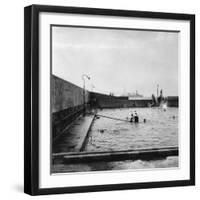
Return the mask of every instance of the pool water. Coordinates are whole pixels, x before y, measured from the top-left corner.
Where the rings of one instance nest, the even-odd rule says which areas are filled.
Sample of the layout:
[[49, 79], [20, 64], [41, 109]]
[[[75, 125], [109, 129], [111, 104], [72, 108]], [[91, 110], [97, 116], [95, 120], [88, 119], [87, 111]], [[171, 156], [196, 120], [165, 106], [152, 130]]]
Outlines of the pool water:
[[[161, 108], [125, 108], [121, 109], [107, 109], [99, 110], [97, 114], [120, 119], [127, 121], [122, 121], [105, 118], [104, 117], [96, 118], [91, 129], [85, 151], [113, 151], [135, 149], [142, 148], [140, 149], [148, 148], [173, 147], [178, 146], [178, 108], [169, 108], [165, 111]], [[132, 113], [134, 114], [135, 110], [139, 117], [139, 124], [127, 122], [130, 118]], [[144, 119], [147, 121], [144, 124]]]

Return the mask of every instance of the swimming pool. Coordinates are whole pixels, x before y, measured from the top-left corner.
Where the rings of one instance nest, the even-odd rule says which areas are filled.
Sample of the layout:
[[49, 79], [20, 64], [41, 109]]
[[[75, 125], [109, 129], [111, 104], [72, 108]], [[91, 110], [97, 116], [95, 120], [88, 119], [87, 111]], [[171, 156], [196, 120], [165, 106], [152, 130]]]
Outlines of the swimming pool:
[[[139, 122], [138, 124], [122, 121], [114, 120], [102, 117], [96, 118], [90, 130], [89, 137], [84, 150], [88, 152], [105, 151], [115, 151], [151, 148], [168, 147], [178, 147], [178, 140], [179, 136], [178, 131], [178, 108], [169, 108], [165, 111], [159, 108], [140, 108], [132, 109], [125, 108], [121, 109], [107, 109], [99, 110], [98, 114], [121, 119], [126, 120], [136, 110], [139, 116]], [[52, 170], [54, 173], [69, 172], [103, 171], [112, 170], [130, 170], [141, 169], [164, 168], [172, 168], [180, 166], [178, 156], [170, 156], [166, 158], [154, 160], [134, 160], [114, 161], [104, 162], [106, 161], [88, 163], [70, 164], [58, 164], [54, 165]], [[142, 122], [146, 118], [146, 123]]]

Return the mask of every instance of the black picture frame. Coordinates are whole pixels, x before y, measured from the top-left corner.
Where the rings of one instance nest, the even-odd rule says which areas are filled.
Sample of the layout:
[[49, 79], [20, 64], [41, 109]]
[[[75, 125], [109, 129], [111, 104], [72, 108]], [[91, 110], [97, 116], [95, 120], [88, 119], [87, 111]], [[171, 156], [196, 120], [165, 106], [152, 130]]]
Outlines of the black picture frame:
[[[139, 11], [102, 9], [91, 8], [75, 7], [49, 6], [44, 5], [32, 5], [24, 8], [24, 14], [24, 192], [31, 195], [38, 195], [55, 194], [66, 193], [89, 192], [133, 189], [152, 188], [156, 188], [178, 186], [186, 186], [195, 184], [195, 15], [189, 14], [183, 14]], [[133, 183], [121, 184], [97, 185], [89, 186], [72, 187], [50, 188], [39, 188], [39, 15], [41, 12], [58, 13], [68, 13], [85, 14], [107, 16], [135, 17], [159, 19], [182, 20], [188, 20], [190, 24], [190, 180], [165, 181], [157, 182]]]

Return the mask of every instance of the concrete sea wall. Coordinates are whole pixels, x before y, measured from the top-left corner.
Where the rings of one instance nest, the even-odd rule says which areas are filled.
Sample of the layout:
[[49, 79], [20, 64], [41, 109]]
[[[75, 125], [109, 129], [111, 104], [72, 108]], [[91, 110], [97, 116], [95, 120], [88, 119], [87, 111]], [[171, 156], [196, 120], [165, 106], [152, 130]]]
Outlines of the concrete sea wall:
[[140, 99], [128, 100], [128, 97], [119, 97], [102, 94], [93, 92], [93, 93], [90, 94], [90, 100], [91, 104], [93, 107], [102, 108], [121, 108], [138, 107], [148, 107], [151, 103], [152, 105], [152, 99]]
[[[83, 88], [77, 86], [67, 81], [53, 75], [51, 75], [51, 97], [52, 127], [52, 132], [53, 138], [54, 138], [60, 134], [78, 117], [83, 113]], [[87, 90], [85, 93], [85, 100], [87, 104], [89, 100], [89, 93]]]

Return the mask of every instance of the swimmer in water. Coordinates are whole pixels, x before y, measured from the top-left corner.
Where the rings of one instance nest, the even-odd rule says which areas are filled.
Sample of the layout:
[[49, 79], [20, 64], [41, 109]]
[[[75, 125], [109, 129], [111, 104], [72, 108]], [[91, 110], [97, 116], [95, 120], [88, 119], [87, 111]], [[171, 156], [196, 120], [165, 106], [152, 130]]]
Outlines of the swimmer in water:
[[135, 110], [134, 121], [135, 123], [139, 123], [139, 118], [136, 111]]
[[133, 122], [133, 118], [134, 118], [133, 114], [131, 114], [130, 122], [132, 123]]

